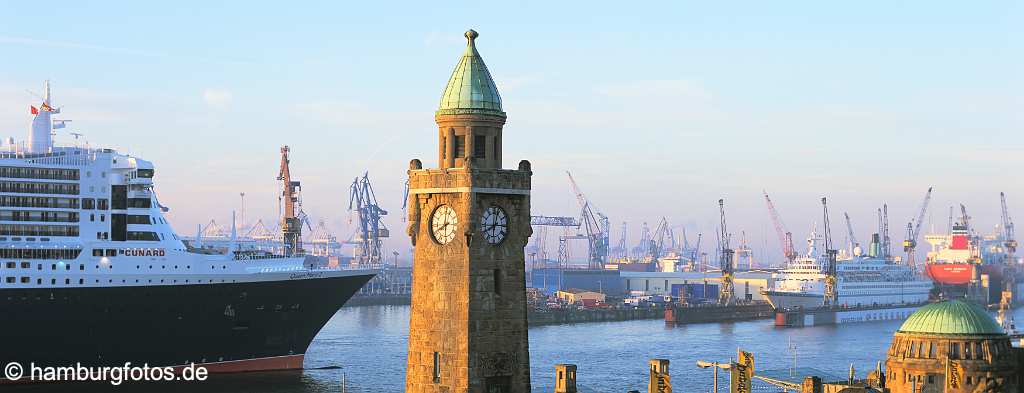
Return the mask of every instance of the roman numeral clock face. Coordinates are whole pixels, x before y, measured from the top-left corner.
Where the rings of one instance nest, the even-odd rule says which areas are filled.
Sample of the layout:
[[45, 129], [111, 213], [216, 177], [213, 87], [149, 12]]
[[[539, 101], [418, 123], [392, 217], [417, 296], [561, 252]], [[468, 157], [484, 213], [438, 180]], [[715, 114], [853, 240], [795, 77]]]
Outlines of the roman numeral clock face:
[[491, 206], [485, 210], [481, 222], [481, 230], [486, 241], [490, 244], [499, 244], [505, 239], [508, 229], [508, 218], [506, 212], [498, 206]]
[[447, 244], [455, 238], [456, 230], [458, 223], [457, 215], [453, 208], [447, 205], [442, 205], [435, 210], [431, 219], [431, 233], [435, 241], [443, 245]]

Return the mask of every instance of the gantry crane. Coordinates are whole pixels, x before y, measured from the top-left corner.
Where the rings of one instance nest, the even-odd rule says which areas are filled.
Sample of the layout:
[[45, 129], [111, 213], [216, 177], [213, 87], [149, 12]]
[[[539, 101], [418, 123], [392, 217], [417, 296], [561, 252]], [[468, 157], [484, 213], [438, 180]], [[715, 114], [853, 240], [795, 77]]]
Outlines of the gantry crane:
[[301, 228], [304, 221], [308, 225], [308, 220], [301, 207], [301, 186], [299, 181], [292, 180], [290, 173], [289, 145], [281, 146], [281, 159], [278, 180], [282, 182], [282, 193], [280, 198], [283, 202], [283, 208], [281, 226], [283, 245], [284, 256], [303, 255]]
[[917, 238], [920, 237], [920, 233], [924, 219], [931, 197], [933, 188], [929, 187], [920, 207], [915, 221], [911, 221], [907, 226], [907, 236], [903, 243], [904, 250], [907, 256], [906, 265], [917, 271], [916, 254]]
[[823, 207], [824, 236], [826, 257], [825, 262], [825, 290], [823, 302], [824, 306], [829, 307], [838, 305], [837, 260], [837, 251], [834, 246], [832, 241], [830, 224], [826, 198], [822, 197], [821, 200]]
[[720, 223], [719, 246], [719, 266], [721, 270], [722, 278], [722, 283], [719, 294], [719, 304], [724, 305], [731, 305], [734, 301], [734, 282], [733, 255], [734, 251], [730, 247], [729, 240], [730, 236], [727, 229], [724, 205], [724, 199], [719, 199], [718, 203], [720, 208]]
[[793, 246], [792, 233], [785, 229], [782, 219], [768, 195], [766, 191], [764, 191], [764, 195], [769, 212], [781, 246], [782, 248], [783, 254], [787, 262], [791, 262], [795, 259], [797, 255]]
[[[547, 234], [546, 227], [561, 227], [565, 229], [574, 228], [579, 229], [580, 223], [575, 217], [555, 216], [541, 216], [531, 216], [531, 226], [540, 227], [535, 236], [541, 263], [534, 262], [534, 268], [543, 267], [547, 267], [547, 260], [546, 241]], [[559, 237], [559, 248], [557, 258], [560, 270], [566, 268], [568, 264], [569, 252], [567, 241], [572, 239], [587, 238], [579, 236], [569, 236], [567, 233]]]
[[567, 172], [571, 185], [581, 209], [581, 217], [580, 221], [585, 230], [585, 235], [588, 242], [588, 264], [591, 269], [603, 269], [604, 263], [608, 262], [609, 236], [609, 221], [607, 217], [595, 208], [591, 204], [579, 188], [570, 172]]
[[358, 243], [359, 254], [357, 261], [361, 267], [379, 268], [383, 260], [382, 238], [389, 238], [389, 231], [381, 219], [389, 213], [378, 205], [367, 171], [362, 177], [356, 177], [350, 187], [350, 203], [348, 208], [349, 212], [355, 215], [358, 222], [358, 233], [354, 240]]
[[850, 251], [851, 255], [856, 254], [856, 249], [860, 246], [858, 241], [857, 241], [854, 229], [853, 229], [850, 217], [848, 213], [844, 212], [846, 227], [847, 227], [848, 235], [850, 243]]

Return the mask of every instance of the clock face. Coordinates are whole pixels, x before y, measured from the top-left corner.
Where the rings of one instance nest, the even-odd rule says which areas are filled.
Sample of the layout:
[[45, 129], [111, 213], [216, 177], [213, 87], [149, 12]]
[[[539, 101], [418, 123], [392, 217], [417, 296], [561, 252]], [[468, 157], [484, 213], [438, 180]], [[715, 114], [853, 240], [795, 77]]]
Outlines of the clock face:
[[499, 244], [504, 240], [508, 230], [508, 218], [506, 212], [498, 206], [492, 206], [485, 209], [481, 222], [481, 230], [487, 242], [491, 244]]
[[455, 238], [458, 221], [456, 213], [453, 208], [447, 205], [442, 205], [435, 210], [431, 219], [431, 232], [435, 241], [443, 245], [449, 243]]

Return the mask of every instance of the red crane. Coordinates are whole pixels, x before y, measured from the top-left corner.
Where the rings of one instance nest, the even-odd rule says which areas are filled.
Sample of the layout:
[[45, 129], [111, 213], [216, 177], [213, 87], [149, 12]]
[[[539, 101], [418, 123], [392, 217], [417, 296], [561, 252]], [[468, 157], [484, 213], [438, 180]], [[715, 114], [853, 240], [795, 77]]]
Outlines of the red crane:
[[791, 232], [787, 231], [781, 218], [773, 203], [769, 197], [766, 191], [764, 191], [764, 195], [769, 212], [780, 243], [782, 247], [784, 256], [787, 262], [793, 261], [797, 256], [793, 245], [792, 234]]

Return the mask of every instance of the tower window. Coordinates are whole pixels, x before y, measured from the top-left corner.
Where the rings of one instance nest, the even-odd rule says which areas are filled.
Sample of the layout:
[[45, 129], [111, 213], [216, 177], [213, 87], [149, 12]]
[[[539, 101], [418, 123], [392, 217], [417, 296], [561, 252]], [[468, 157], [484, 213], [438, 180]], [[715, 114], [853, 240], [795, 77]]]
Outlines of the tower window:
[[465, 136], [455, 136], [455, 158], [464, 158], [466, 153], [465, 148]]
[[440, 383], [440, 357], [439, 352], [433, 352], [433, 383]]
[[482, 135], [475, 135], [474, 137], [473, 156], [476, 158], [484, 158], [486, 155], [486, 136]]
[[493, 271], [494, 287], [494, 291], [496, 295], [501, 295], [502, 291], [501, 269], [494, 269]]
[[441, 158], [443, 159], [447, 159], [447, 138], [442, 136], [441, 141], [441, 147], [442, 145], [441, 154]]

